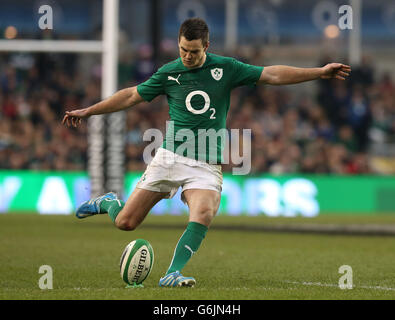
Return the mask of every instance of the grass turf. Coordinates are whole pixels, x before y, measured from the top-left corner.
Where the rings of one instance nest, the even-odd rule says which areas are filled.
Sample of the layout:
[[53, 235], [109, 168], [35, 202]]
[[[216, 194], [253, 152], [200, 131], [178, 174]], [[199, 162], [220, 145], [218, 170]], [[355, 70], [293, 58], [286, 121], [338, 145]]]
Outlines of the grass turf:
[[[183, 274], [197, 278], [197, 285], [193, 288], [158, 288], [158, 281], [168, 267], [176, 244], [183, 230], [176, 225], [186, 225], [187, 216], [151, 216], [134, 232], [120, 231], [113, 226], [109, 217], [105, 215], [79, 220], [72, 216], [59, 216], [16, 214], [0, 215], [0, 299], [113, 299], [148, 300], [221, 299], [225, 300], [240, 299], [258, 300], [267, 299], [395, 299], [395, 293], [395, 237], [276, 233], [214, 229], [220, 225], [249, 225], [284, 223], [361, 223], [395, 223], [393, 216], [376, 218], [362, 217], [343, 218], [339, 217], [326, 217], [311, 219], [271, 219], [263, 217], [217, 217], [198, 252], [184, 269]], [[126, 290], [119, 273], [119, 258], [126, 244], [137, 238], [148, 239], [154, 248], [155, 260], [151, 275], [144, 283], [144, 288]], [[350, 265], [353, 270], [353, 290], [339, 290], [338, 282], [341, 275], [337, 271], [341, 265]], [[38, 268], [42, 265], [50, 265], [53, 270], [53, 290], [40, 290], [38, 284], [41, 275]], [[163, 228], [156, 227], [163, 224]]]

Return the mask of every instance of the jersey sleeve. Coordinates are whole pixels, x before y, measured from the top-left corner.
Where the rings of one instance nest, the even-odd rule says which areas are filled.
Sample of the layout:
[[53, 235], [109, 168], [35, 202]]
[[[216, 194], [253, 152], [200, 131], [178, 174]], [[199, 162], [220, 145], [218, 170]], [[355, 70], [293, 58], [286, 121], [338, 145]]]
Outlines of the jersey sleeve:
[[152, 75], [149, 79], [142, 83], [137, 86], [137, 90], [140, 95], [145, 101], [149, 102], [151, 101], [156, 97], [165, 93], [162, 78], [163, 78], [163, 74], [158, 71], [156, 73]]
[[235, 87], [246, 85], [251, 86], [257, 85], [256, 84], [259, 79], [261, 74], [264, 67], [247, 64], [239, 61], [235, 59], [232, 59], [232, 75], [233, 73], [232, 82], [232, 86]]

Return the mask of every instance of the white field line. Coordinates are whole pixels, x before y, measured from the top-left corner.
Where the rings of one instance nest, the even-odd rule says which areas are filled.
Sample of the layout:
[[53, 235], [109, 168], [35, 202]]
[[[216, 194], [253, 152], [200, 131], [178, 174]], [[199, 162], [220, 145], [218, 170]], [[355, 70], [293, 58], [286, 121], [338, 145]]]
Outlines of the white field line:
[[[285, 283], [292, 284], [309, 286], [313, 286], [332, 287], [339, 287], [339, 285], [335, 284], [331, 284], [316, 282], [303, 282], [289, 281], [285, 281]], [[395, 288], [378, 286], [355, 286], [354, 284], [353, 289], [360, 289], [358, 288], [366, 289], [383, 290], [388, 291], [395, 291]]]
[[[284, 281], [284, 283], [296, 285], [310, 286], [331, 287], [340, 289], [338, 284], [334, 284], [317, 282], [306, 282], [288, 281]], [[352, 289], [363, 289], [376, 290], [391, 291], [395, 291], [395, 288], [379, 286], [356, 286], [354, 285]], [[66, 288], [79, 291], [99, 291], [118, 290], [123, 288], [97, 288], [76, 287], [72, 288]], [[233, 288], [225, 287], [217, 288], [217, 290], [222, 291], [234, 291], [243, 290], [247, 291], [251, 289], [246, 287], [237, 287]], [[264, 287], [258, 287], [254, 289], [273, 290], [281, 289], [282, 288]], [[206, 288], [193, 288], [192, 290], [200, 291], [211, 290]], [[150, 290], [159, 291], [163, 291], [163, 288], [147, 288]], [[168, 290], [173, 288], [167, 288]], [[177, 289], [179, 288], [174, 288]]]
[[[91, 291], [118, 290], [123, 288], [99, 288], [75, 287], [73, 288], [66, 288], [78, 291]], [[153, 287], [155, 288], [149, 287], [145, 288], [135, 288], [137, 290], [142, 290], [147, 289], [151, 291], [157, 291], [180, 290], [180, 288], [176, 287], [167, 288]], [[217, 288], [214, 290], [223, 291], [238, 291], [242, 290], [247, 291], [251, 290], [251, 288], [243, 287], [236, 287], [234, 288], [225, 287], [221, 288]], [[203, 288], [187, 288], [194, 291], [208, 291], [213, 289]], [[260, 287], [257, 289], [270, 290], [274, 290], [279, 288], [272, 288]], [[129, 289], [133, 289], [134, 288], [129, 288]]]

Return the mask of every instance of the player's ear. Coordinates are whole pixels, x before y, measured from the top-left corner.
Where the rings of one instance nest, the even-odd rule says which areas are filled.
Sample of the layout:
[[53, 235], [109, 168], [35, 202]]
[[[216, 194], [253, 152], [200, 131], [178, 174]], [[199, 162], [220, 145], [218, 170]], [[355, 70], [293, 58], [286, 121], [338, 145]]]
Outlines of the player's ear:
[[204, 48], [205, 53], [206, 52], [209, 46], [210, 42], [208, 40]]

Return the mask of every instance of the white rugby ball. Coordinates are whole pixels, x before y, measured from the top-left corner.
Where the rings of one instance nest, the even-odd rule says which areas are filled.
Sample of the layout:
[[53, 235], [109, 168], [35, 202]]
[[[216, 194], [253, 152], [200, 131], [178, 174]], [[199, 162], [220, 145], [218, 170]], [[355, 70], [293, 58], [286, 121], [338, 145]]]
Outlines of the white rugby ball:
[[121, 257], [120, 262], [120, 273], [122, 278], [126, 283], [130, 285], [137, 284], [141, 284], [149, 275], [152, 269], [153, 264], [154, 260], [154, 254], [153, 249], [151, 245], [147, 240], [141, 239], [136, 239], [128, 244], [124, 250]]

